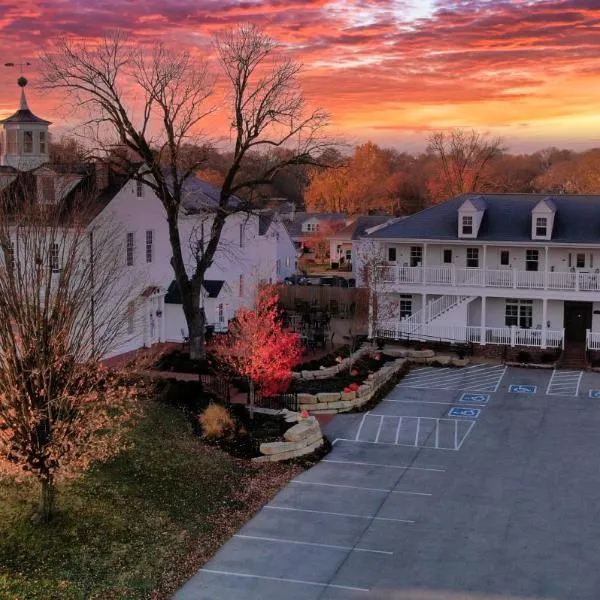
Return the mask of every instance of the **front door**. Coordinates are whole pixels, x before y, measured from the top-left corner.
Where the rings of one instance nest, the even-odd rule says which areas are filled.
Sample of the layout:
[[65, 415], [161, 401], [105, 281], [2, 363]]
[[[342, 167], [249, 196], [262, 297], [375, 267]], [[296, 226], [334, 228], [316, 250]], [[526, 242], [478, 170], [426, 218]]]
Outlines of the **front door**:
[[564, 302], [564, 316], [565, 342], [585, 342], [586, 333], [586, 329], [591, 329], [592, 319], [592, 302]]

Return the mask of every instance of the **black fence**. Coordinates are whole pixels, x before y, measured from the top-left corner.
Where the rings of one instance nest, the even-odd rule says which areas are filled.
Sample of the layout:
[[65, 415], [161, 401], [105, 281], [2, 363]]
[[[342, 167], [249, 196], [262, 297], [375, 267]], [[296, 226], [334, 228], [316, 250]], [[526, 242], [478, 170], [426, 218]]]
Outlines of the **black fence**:
[[228, 378], [221, 376], [205, 374], [200, 374], [200, 380], [205, 390], [214, 394], [218, 399], [227, 404], [229, 404], [231, 400], [230, 385], [230, 381]]
[[[298, 395], [294, 393], [281, 394], [273, 396], [264, 397], [259, 392], [255, 392], [254, 397], [254, 406], [258, 408], [265, 408], [275, 410], [281, 410], [286, 409], [297, 412], [299, 411]], [[250, 404], [250, 391], [248, 394], [248, 404]]]

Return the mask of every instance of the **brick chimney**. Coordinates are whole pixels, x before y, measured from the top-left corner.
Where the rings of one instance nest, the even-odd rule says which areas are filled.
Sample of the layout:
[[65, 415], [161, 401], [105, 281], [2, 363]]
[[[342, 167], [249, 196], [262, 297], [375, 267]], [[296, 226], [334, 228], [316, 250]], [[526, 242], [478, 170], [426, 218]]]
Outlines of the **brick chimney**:
[[104, 161], [100, 159], [96, 159], [94, 163], [95, 169], [95, 180], [96, 190], [100, 192], [107, 188], [110, 182], [110, 168], [108, 162]]

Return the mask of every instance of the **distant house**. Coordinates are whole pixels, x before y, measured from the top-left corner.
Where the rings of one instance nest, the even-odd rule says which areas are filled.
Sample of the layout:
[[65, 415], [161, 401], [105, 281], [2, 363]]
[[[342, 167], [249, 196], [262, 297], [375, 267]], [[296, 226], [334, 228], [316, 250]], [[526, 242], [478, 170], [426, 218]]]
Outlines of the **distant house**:
[[305, 212], [294, 212], [290, 217], [284, 221], [290, 236], [296, 248], [300, 254], [310, 253], [314, 245], [314, 240], [320, 238], [327, 239], [331, 233], [344, 227], [351, 221], [346, 213], [327, 213]]
[[392, 217], [384, 215], [375, 215], [371, 216], [361, 216], [355, 217], [353, 221], [340, 230], [329, 235], [330, 249], [330, 266], [342, 270], [352, 270], [355, 276], [354, 270], [355, 262], [353, 259], [356, 255], [357, 245], [358, 241], [362, 238], [369, 229], [386, 223], [392, 220]]

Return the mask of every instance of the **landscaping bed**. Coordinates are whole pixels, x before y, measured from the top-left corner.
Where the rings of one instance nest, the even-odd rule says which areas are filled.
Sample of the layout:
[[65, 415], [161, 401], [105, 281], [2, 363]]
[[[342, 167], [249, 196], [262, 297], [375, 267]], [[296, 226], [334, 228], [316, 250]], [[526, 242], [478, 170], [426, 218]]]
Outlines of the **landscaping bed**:
[[131, 435], [133, 445], [107, 464], [98, 467], [77, 482], [59, 486], [59, 515], [50, 525], [35, 524], [29, 519], [37, 503], [37, 486], [0, 480], [0, 597], [15, 600], [45, 600], [166, 599], [205, 563], [223, 543], [277, 493], [282, 486], [301, 471], [300, 462], [256, 466], [248, 461], [236, 459], [216, 448], [209, 446], [191, 432], [189, 422], [178, 408], [151, 401], [147, 404], [145, 416]]
[[293, 368], [293, 372], [296, 372], [318, 370], [321, 366], [326, 367], [334, 366], [340, 362], [339, 358], [343, 359], [348, 357], [350, 354], [350, 345], [344, 345], [320, 358], [301, 363]]
[[314, 394], [322, 392], [341, 392], [345, 388], [353, 384], [359, 385], [371, 374], [377, 371], [387, 363], [394, 360], [394, 357], [375, 350], [373, 352], [364, 355], [356, 359], [351, 368], [345, 370], [334, 376], [323, 379], [293, 379], [289, 391], [295, 393], [303, 393]]

